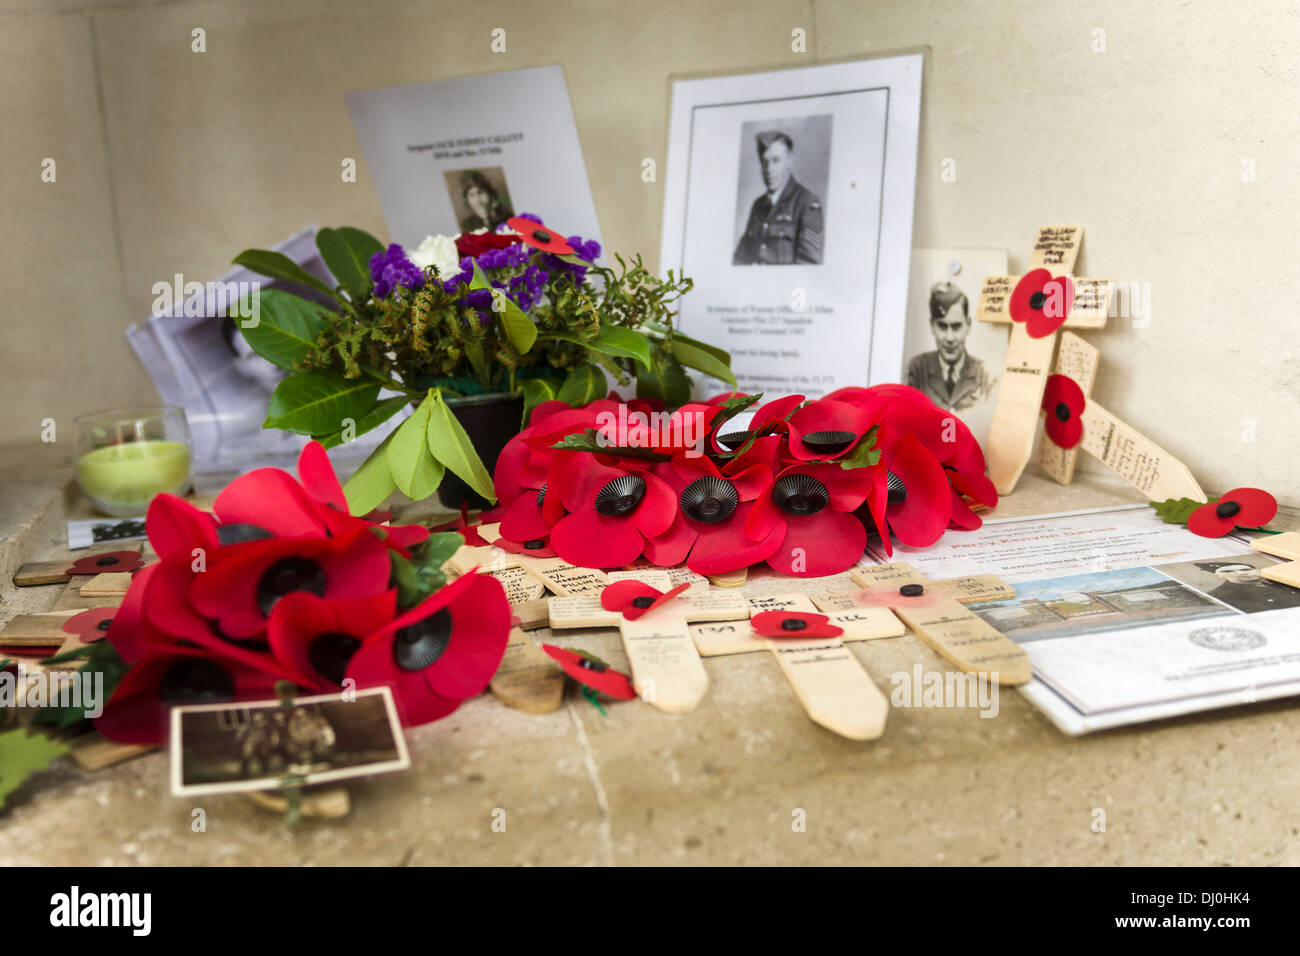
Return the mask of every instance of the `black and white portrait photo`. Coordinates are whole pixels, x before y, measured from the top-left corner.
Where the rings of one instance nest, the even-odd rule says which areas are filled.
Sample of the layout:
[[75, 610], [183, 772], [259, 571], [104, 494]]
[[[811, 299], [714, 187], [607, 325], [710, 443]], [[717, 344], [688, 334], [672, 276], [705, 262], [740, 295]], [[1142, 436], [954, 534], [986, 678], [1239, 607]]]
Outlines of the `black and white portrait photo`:
[[1261, 554], [1244, 554], [1211, 560], [1185, 562], [1156, 566], [1157, 570], [1197, 589], [1228, 606], [1243, 613], [1250, 614], [1279, 609], [1300, 607], [1300, 590], [1263, 578], [1259, 569], [1276, 563], [1273, 559]]
[[452, 171], [444, 171], [443, 175], [448, 189], [461, 233], [469, 233], [483, 230], [494, 231], [515, 214], [512, 205], [503, 170], [500, 166]]
[[784, 120], [747, 122], [741, 128], [741, 166], [738, 178], [737, 225], [738, 236], [733, 257], [733, 265], [764, 265], [819, 264], [823, 262], [826, 212], [824, 201], [829, 174], [830, 143], [833, 120], [832, 115], [817, 115]]
[[950, 411], [963, 421], [982, 444], [987, 440], [1008, 339], [1007, 327], [974, 321], [974, 313], [984, 276], [1005, 273], [1007, 257], [1004, 250], [918, 249], [913, 252], [902, 382], [923, 392], [935, 404]]

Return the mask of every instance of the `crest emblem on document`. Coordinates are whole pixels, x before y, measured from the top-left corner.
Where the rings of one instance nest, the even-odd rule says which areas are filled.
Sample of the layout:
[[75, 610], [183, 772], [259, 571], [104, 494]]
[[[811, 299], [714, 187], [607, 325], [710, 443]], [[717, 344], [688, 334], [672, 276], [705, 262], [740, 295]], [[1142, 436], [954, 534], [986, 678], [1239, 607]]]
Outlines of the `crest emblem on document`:
[[1231, 651], [1252, 650], [1264, 646], [1267, 642], [1266, 637], [1258, 632], [1238, 627], [1224, 626], [1215, 626], [1194, 630], [1188, 634], [1189, 640], [1198, 646], [1214, 650]]

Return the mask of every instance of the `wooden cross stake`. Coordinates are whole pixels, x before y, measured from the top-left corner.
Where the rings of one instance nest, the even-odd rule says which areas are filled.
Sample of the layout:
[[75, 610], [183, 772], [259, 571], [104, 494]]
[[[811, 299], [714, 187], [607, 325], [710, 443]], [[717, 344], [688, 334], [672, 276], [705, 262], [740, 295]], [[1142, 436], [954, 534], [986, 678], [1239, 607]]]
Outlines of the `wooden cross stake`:
[[1300, 588], [1300, 532], [1290, 531], [1279, 534], [1266, 536], [1251, 542], [1252, 549], [1275, 557], [1285, 559], [1286, 563], [1274, 565], [1261, 569], [1261, 576], [1268, 580], [1294, 587]]
[[1082, 416], [1083, 432], [1081, 442], [1072, 449], [1062, 448], [1045, 432], [1039, 445], [1038, 460], [1041, 467], [1059, 483], [1068, 485], [1072, 480], [1078, 452], [1082, 449], [1097, 458], [1153, 501], [1186, 497], [1201, 501], [1207, 500], [1207, 496], [1184, 464], [1098, 404], [1089, 396], [1096, 379], [1100, 352], [1073, 332], [1064, 332], [1061, 337], [1054, 373], [1069, 377], [1078, 384], [1087, 402]]
[[[1032, 454], [1044, 388], [1057, 338], [1056, 333], [1037, 339], [1030, 337], [1025, 324], [1011, 321], [1009, 303], [1020, 276], [987, 276], [983, 283], [975, 317], [984, 322], [1011, 324], [1011, 332], [987, 446], [989, 475], [1000, 495], [1013, 491]], [[1027, 270], [1046, 268], [1056, 277], [1073, 274], [1083, 236], [1081, 226], [1044, 226], [1039, 229]], [[1065, 328], [1104, 328], [1109, 309], [1111, 282], [1105, 279], [1074, 278], [1074, 297]]]
[[929, 580], [909, 564], [899, 563], [853, 568], [849, 575], [866, 590], [829, 595], [818, 602], [824, 609], [888, 608], [944, 658], [965, 672], [981, 674], [1002, 685], [1016, 685], [1028, 682], [1032, 676], [1028, 657], [1020, 646], [1002, 634], [964, 605], [968, 604], [1011, 599], [1015, 597], [1015, 589], [990, 573], [936, 581]]

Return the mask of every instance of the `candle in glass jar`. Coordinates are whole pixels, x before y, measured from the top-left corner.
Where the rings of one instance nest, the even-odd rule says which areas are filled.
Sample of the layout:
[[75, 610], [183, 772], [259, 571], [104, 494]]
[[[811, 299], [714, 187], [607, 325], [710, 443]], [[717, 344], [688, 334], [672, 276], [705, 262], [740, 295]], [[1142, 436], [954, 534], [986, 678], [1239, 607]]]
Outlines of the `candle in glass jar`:
[[80, 486], [97, 507], [111, 515], [134, 515], [143, 513], [154, 496], [163, 492], [179, 494], [187, 490], [191, 476], [190, 450], [186, 442], [167, 440], [145, 440], [108, 445], [83, 454], [77, 461], [77, 475]]

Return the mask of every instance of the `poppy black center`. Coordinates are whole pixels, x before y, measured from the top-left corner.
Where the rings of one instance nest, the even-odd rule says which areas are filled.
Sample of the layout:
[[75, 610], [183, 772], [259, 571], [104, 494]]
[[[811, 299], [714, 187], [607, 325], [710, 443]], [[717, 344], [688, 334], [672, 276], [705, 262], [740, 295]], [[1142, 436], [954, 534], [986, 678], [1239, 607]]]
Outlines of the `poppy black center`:
[[523, 543], [523, 547], [528, 550], [538, 550], [544, 548], [546, 543], [543, 539], [531, 539]]
[[637, 608], [642, 609], [647, 609], [651, 607], [654, 602], [653, 596], [638, 596], [631, 601], [632, 605]]
[[101, 557], [95, 562], [97, 566], [102, 567], [112, 566], [118, 563], [120, 559], [118, 557], [111, 555], [106, 555]]
[[744, 444], [750, 435], [748, 431], [734, 432], [718, 436], [717, 442], [732, 452]]
[[915, 597], [924, 594], [924, 585], [917, 583], [904, 584], [899, 589], [899, 594], [908, 597]]
[[532, 234], [534, 238], [541, 242], [548, 243], [552, 241], [553, 239], [552, 235], [547, 231], [540, 229], [535, 229]]
[[223, 546], [227, 546], [248, 541], [271, 538], [273, 533], [263, 528], [249, 523], [234, 523], [218, 526], [217, 531], [219, 543]]
[[223, 701], [233, 699], [235, 695], [234, 679], [226, 670], [212, 659], [196, 658], [179, 658], [167, 668], [159, 684], [159, 696], [165, 702]]
[[788, 618], [781, 621], [781, 629], [787, 631], [800, 631], [806, 629], [808, 625], [805, 620], [794, 618]]
[[739, 493], [731, 482], [711, 476], [705, 476], [691, 482], [681, 493], [679, 500], [683, 513], [692, 519], [704, 523], [716, 523], [724, 520], [734, 513], [739, 503]]
[[362, 643], [358, 639], [348, 634], [340, 632], [328, 632], [317, 636], [308, 649], [308, 661], [316, 672], [332, 683], [341, 685], [345, 677], [347, 665]]
[[810, 433], [803, 436], [803, 443], [810, 450], [817, 454], [835, 454], [848, 448], [858, 437], [855, 433], [843, 430], [823, 430]]
[[635, 510], [645, 495], [646, 487], [644, 479], [636, 475], [624, 475], [609, 482], [600, 489], [595, 498], [595, 510], [600, 514], [610, 517], [620, 516]]
[[608, 669], [606, 665], [601, 662], [592, 660], [581, 656], [577, 662], [577, 666], [584, 669], [596, 672], [604, 672]]
[[545, 499], [547, 488], [546, 484], [544, 482], [542, 486], [538, 491], [536, 498], [536, 506], [541, 507]]
[[1045, 303], [1046, 297], [1044, 293], [1040, 291], [1032, 294], [1029, 299], [1029, 305], [1031, 309], [1037, 310], [1041, 310]]
[[101, 631], [108, 631], [112, 624], [112, 618], [105, 618], [97, 623], [96, 628]]
[[1219, 503], [1215, 510], [1216, 517], [1225, 518], [1231, 518], [1238, 514], [1241, 510], [1241, 506], [1238, 502], [1229, 500]]
[[906, 500], [908, 494], [906, 485], [898, 476], [891, 472], [887, 472], [887, 504], [900, 504]]
[[275, 604], [284, 596], [295, 591], [307, 591], [321, 597], [326, 593], [326, 579], [323, 569], [313, 561], [299, 557], [288, 557], [275, 562], [263, 573], [256, 586], [256, 600], [263, 615], [269, 615]]
[[415, 672], [429, 667], [440, 658], [448, 646], [452, 635], [453, 621], [450, 611], [443, 608], [426, 618], [398, 631], [395, 636], [393, 648], [394, 659], [398, 667], [406, 671]]
[[774, 503], [788, 514], [803, 516], [818, 513], [829, 504], [829, 493], [823, 483], [807, 475], [796, 474], [783, 477], [774, 484], [771, 495]]
[[1063, 402], [1059, 402], [1054, 409], [1054, 413], [1057, 419], [1062, 422], [1068, 421], [1070, 417], [1070, 410], [1067, 404]]

